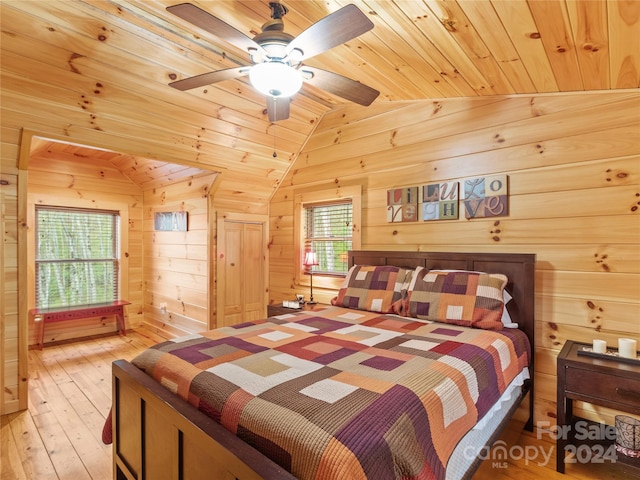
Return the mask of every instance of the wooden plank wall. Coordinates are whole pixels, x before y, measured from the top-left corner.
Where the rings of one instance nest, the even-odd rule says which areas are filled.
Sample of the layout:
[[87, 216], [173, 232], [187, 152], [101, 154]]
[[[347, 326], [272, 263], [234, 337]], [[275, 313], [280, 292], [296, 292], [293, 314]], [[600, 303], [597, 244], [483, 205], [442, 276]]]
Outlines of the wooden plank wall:
[[18, 189], [17, 148], [4, 143], [4, 135], [0, 150], [0, 220], [2, 237], [0, 243], [0, 347], [3, 353], [0, 357], [0, 387], [2, 394], [0, 405], [0, 414], [5, 414], [19, 409], [21, 393], [20, 370], [18, 362], [18, 333], [19, 329], [18, 302], [18, 195]]
[[[537, 255], [536, 288], [536, 421], [555, 422], [555, 359], [566, 338], [589, 342], [597, 336], [616, 346], [618, 336], [640, 337], [640, 92], [632, 92], [428, 101], [335, 110], [325, 116], [270, 204], [270, 302], [277, 303], [298, 293], [308, 294], [308, 286], [295, 285], [293, 212], [295, 193], [361, 184], [363, 189], [362, 249], [533, 253]], [[442, 181], [460, 181], [469, 176], [507, 174], [509, 182], [509, 216], [490, 219], [464, 219], [430, 222], [386, 223], [386, 189], [415, 186]], [[314, 295], [319, 301], [329, 301], [338, 286], [315, 276]], [[583, 415], [613, 423], [612, 412], [599, 407], [584, 406]]]
[[[142, 239], [143, 195], [137, 186], [116, 168], [96, 159], [88, 159], [83, 164], [60, 153], [54, 156], [47, 155], [32, 157], [29, 162], [28, 185], [28, 225], [35, 226], [34, 212], [36, 204], [101, 208], [120, 211], [124, 226], [121, 232], [122, 248], [124, 252], [121, 259], [121, 298], [132, 303], [126, 307], [126, 328], [134, 327], [142, 323], [142, 282], [143, 268]], [[45, 331], [45, 342], [65, 340], [90, 335], [116, 331], [115, 316], [104, 320], [97, 318], [47, 324]], [[35, 258], [35, 247], [34, 228], [29, 228], [27, 247], [30, 266]], [[35, 294], [32, 288], [28, 288], [28, 306], [32, 309], [35, 305]], [[33, 326], [29, 324], [29, 345], [36, 343]], [[28, 285], [34, 285], [34, 273], [31, 265], [28, 278]]]
[[[209, 291], [211, 287], [208, 244], [215, 233], [215, 214], [209, 222], [209, 193], [216, 174], [207, 175], [170, 185], [143, 191], [117, 168], [97, 158], [81, 163], [58, 152], [55, 156], [42, 152], [42, 157], [31, 157], [29, 164], [28, 183], [28, 224], [33, 225], [34, 204], [68, 205], [116, 209], [124, 213], [128, 227], [123, 233], [124, 255], [121, 281], [126, 292], [122, 297], [132, 303], [127, 309], [127, 328], [136, 327], [145, 321], [157, 332], [168, 338], [181, 333], [201, 331], [208, 327]], [[2, 280], [0, 284], [2, 321], [0, 333], [3, 356], [0, 380], [3, 392], [2, 414], [18, 410], [20, 401], [26, 402], [26, 393], [20, 394], [20, 367], [18, 359], [18, 287], [17, 194], [18, 172], [15, 160], [3, 158], [0, 179], [7, 183], [0, 189], [3, 230], [3, 241], [0, 249]], [[86, 319], [70, 322], [62, 322], [48, 325], [45, 331], [45, 342], [63, 340], [115, 331], [115, 319]], [[189, 232], [153, 232], [153, 211], [184, 210], [189, 213]], [[27, 247], [31, 260], [34, 254], [33, 229], [28, 229]], [[28, 345], [36, 343], [33, 326], [28, 326]], [[28, 308], [34, 306], [34, 292], [28, 288]], [[162, 302], [167, 302], [167, 314], [162, 314], [157, 306]], [[29, 286], [33, 284], [33, 268], [27, 274]], [[3, 152], [18, 155], [14, 150], [5, 148]]]
[[[209, 324], [209, 289], [212, 272], [209, 249], [210, 225], [215, 227], [215, 216], [211, 216], [209, 209], [209, 196], [216, 174], [211, 174], [150, 190], [144, 191], [144, 227], [143, 244], [145, 268], [144, 273], [144, 321], [159, 333], [168, 338], [178, 335], [206, 330]], [[168, 211], [185, 211], [188, 215], [188, 232], [154, 231], [154, 213]], [[166, 303], [165, 311], [160, 307]]]

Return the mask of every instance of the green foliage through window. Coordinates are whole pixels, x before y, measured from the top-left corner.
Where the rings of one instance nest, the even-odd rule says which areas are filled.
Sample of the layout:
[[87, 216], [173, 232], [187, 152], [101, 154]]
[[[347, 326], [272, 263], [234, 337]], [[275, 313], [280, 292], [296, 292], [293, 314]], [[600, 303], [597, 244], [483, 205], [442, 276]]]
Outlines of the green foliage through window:
[[326, 204], [304, 205], [305, 221], [305, 251], [313, 251], [317, 253], [319, 265], [313, 267], [313, 273], [336, 274], [345, 274], [348, 269], [347, 252], [352, 249], [352, 233], [353, 229], [352, 212], [352, 204], [350, 200], [343, 202]]
[[53, 308], [96, 304], [117, 300], [118, 284], [118, 233], [119, 217], [118, 212], [56, 207], [36, 207], [37, 238], [36, 243], [36, 307], [41, 308]]

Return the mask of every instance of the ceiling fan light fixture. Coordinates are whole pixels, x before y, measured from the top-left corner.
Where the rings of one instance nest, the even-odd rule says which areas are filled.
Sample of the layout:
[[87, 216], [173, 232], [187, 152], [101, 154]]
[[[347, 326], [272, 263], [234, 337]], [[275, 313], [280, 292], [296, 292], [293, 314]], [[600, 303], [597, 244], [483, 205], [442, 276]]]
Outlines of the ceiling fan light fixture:
[[308, 81], [316, 88], [324, 89], [329, 93], [367, 107], [379, 96], [380, 92], [357, 81], [323, 69], [303, 65], [304, 61], [339, 45], [344, 44], [372, 29], [375, 25], [355, 4], [348, 4], [318, 20], [295, 37], [284, 31], [283, 17], [289, 9], [277, 1], [268, 1], [272, 13], [271, 20], [263, 24], [261, 31], [252, 38], [224, 21], [191, 3], [182, 3], [166, 7], [167, 11], [203, 30], [229, 42], [237, 48], [246, 51], [249, 55], [252, 64], [214, 71], [171, 82], [169, 86], [183, 91], [249, 75], [253, 87], [267, 97], [267, 117], [270, 122], [289, 118], [291, 97], [300, 90], [303, 81]]
[[255, 65], [251, 69], [249, 73], [250, 82], [258, 91], [265, 95], [276, 97], [290, 97], [299, 91], [302, 85], [302, 78], [298, 70], [284, 63], [272, 61]]

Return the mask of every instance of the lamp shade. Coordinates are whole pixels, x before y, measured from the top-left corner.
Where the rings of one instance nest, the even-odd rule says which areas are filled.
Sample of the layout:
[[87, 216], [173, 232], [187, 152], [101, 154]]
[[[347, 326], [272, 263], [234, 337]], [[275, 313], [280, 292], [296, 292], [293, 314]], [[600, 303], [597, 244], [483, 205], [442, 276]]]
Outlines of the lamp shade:
[[315, 252], [306, 252], [303, 264], [305, 266], [310, 266], [319, 265], [317, 255]]
[[258, 91], [265, 95], [269, 95], [275, 97], [290, 97], [299, 91], [302, 85], [302, 77], [298, 70], [284, 63], [271, 61], [254, 65], [249, 72], [249, 77], [252, 84]]

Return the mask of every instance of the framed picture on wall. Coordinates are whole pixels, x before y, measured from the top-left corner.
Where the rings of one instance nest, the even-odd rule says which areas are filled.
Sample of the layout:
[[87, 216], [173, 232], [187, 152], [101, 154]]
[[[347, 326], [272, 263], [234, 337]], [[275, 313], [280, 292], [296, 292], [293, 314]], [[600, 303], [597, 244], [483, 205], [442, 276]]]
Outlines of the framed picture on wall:
[[157, 231], [188, 231], [188, 213], [183, 211], [178, 212], [156, 212], [154, 216], [154, 229]]

